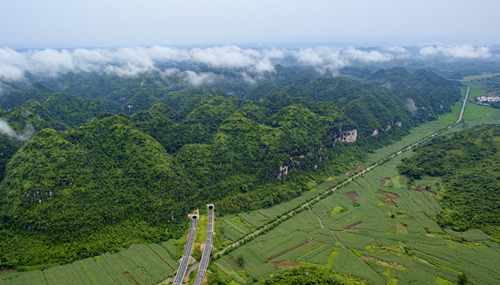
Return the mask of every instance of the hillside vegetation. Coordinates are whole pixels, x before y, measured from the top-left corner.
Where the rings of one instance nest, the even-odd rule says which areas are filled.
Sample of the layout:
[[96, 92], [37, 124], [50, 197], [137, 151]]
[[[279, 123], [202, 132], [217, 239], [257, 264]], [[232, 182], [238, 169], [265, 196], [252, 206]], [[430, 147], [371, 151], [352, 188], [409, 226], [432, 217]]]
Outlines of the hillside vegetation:
[[[37, 83], [25, 90], [17, 89], [11, 94], [17, 101], [3, 101], [1, 116], [19, 133], [30, 124], [37, 134], [24, 144], [2, 134], [7, 147], [1, 161], [0, 208], [2, 237], [0, 267], [19, 267], [38, 264], [66, 262], [121, 248], [135, 242], [160, 241], [181, 235], [187, 213], [212, 201], [220, 213], [242, 212], [270, 206], [292, 199], [307, 189], [308, 182], [343, 173], [354, 168], [366, 159], [368, 152], [402, 137], [413, 126], [445, 112], [461, 95], [451, 83], [432, 73], [421, 70], [411, 75], [401, 68], [377, 73], [362, 82], [352, 82], [339, 78], [321, 78], [298, 81], [296, 74], [287, 81], [274, 81], [272, 93], [260, 84], [251, 100], [231, 96], [221, 89], [191, 88], [175, 91], [162, 91], [132, 79], [120, 89], [133, 97], [112, 94], [81, 97], [53, 92]], [[70, 75], [64, 87], [91, 81], [75, 81], [76, 76]], [[125, 109], [114, 108], [110, 100], [125, 101]], [[116, 116], [107, 109], [125, 112]], [[135, 98], [133, 102], [123, 98]]]
[[401, 173], [417, 179], [425, 175], [443, 177], [442, 189], [439, 193], [439, 204], [443, 207], [443, 211], [436, 217], [440, 226], [450, 228], [456, 231], [464, 231], [470, 228], [478, 228], [499, 238], [500, 232], [500, 126], [493, 124], [485, 124], [472, 129], [455, 133], [435, 139], [429, 143], [417, 149], [415, 154], [398, 168]]

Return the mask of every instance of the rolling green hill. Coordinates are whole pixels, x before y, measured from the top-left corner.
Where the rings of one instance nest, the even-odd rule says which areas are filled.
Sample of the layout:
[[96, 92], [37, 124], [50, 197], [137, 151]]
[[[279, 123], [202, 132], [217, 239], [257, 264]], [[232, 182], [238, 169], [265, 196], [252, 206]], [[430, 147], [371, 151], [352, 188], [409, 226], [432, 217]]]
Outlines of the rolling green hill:
[[443, 177], [442, 189], [439, 193], [439, 203], [445, 209], [437, 218], [440, 225], [458, 231], [464, 231], [470, 228], [478, 228], [498, 238], [500, 237], [500, 210], [499, 206], [500, 192], [500, 126], [491, 124], [485, 124], [472, 129], [451, 134], [434, 140], [430, 143], [419, 148], [414, 155], [406, 160], [404, 164], [399, 167], [400, 172], [411, 177], [418, 178], [425, 175]]
[[[179, 236], [187, 213], [209, 202], [215, 203], [219, 213], [242, 212], [270, 206], [292, 199], [308, 189], [307, 184], [312, 180], [320, 181], [332, 175], [339, 175], [355, 167], [367, 158], [369, 152], [405, 136], [412, 126], [424, 121], [434, 119], [438, 111], [426, 103], [428, 93], [444, 92], [441, 110], [447, 110], [459, 91], [432, 73], [421, 72], [404, 76], [397, 88], [389, 89], [381, 86], [392, 75], [396, 71], [387, 71], [384, 75], [363, 83], [336, 78], [302, 79], [297, 75], [272, 84], [292, 93], [258, 91], [253, 101], [231, 96], [221, 89], [193, 88], [167, 92], [139, 90], [142, 83], [136, 79], [126, 80], [120, 92], [82, 97], [52, 92], [37, 83], [27, 90], [15, 90], [21, 99], [1, 113], [2, 119], [8, 120], [17, 132], [30, 123], [36, 133], [30, 141], [23, 143], [4, 137], [8, 142], [0, 167], [5, 167], [0, 185], [0, 207], [2, 239], [0, 246], [5, 256], [0, 261], [0, 268], [66, 262], [125, 247], [134, 242], [160, 241]], [[411, 98], [414, 107], [425, 112], [415, 112], [405, 104]], [[82, 77], [69, 75], [65, 79], [67, 84]], [[113, 84], [120, 85], [118, 79], [108, 78]], [[113, 115], [104, 104], [112, 111], [123, 114]], [[90, 99], [101, 96], [102, 100]], [[286, 88], [293, 85], [301, 88]]]

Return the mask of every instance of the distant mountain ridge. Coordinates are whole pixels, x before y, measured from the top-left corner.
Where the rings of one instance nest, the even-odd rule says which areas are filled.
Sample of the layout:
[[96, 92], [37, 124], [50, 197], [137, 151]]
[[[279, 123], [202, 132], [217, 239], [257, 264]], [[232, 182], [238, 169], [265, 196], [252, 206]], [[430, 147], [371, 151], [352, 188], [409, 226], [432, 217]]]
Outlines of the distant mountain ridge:
[[[22, 130], [26, 124], [32, 124], [37, 134], [24, 145], [1, 134], [0, 139], [8, 143], [0, 165], [0, 204], [1, 228], [7, 237], [0, 245], [9, 255], [0, 267], [15, 266], [14, 259], [25, 265], [71, 260], [122, 247], [132, 242], [163, 240], [180, 234], [179, 224], [190, 210], [208, 202], [214, 202], [220, 213], [240, 212], [273, 205], [291, 199], [307, 189], [306, 182], [326, 175], [339, 174], [354, 168], [366, 158], [367, 152], [402, 137], [413, 126], [448, 110], [460, 97], [460, 92], [454, 85], [431, 72], [421, 71], [410, 74], [400, 68], [382, 72], [374, 78], [355, 81], [343, 78], [318, 78], [304, 81], [302, 75], [279, 73], [283, 78], [272, 83], [257, 86], [250, 100], [230, 95], [220, 88], [189, 88], [177, 91], [168, 91], [132, 78], [118, 91], [93, 99], [53, 92], [37, 83], [25, 90], [16, 89], [10, 96], [18, 101], [0, 101], [1, 106], [10, 111], [0, 111], [0, 119], [8, 120], [15, 130]], [[60, 256], [50, 256], [40, 246], [18, 252], [15, 246], [25, 246], [45, 239], [51, 240], [50, 247], [66, 252]], [[70, 75], [64, 80], [80, 80], [80, 76]], [[75, 81], [73, 88], [89, 81]]]

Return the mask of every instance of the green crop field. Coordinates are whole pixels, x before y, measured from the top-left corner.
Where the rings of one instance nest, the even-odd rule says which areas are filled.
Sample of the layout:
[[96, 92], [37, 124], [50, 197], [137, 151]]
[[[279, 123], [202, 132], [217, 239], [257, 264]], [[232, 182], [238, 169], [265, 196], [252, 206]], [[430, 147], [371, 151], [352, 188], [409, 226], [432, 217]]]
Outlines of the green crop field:
[[214, 262], [215, 266], [218, 268], [231, 278], [236, 282], [240, 284], [244, 284], [245, 282], [242, 277], [238, 275], [228, 263], [224, 260], [218, 260]]
[[115, 254], [108, 253], [92, 259], [90, 258], [64, 265], [51, 267], [46, 270], [22, 273], [15, 272], [3, 275], [0, 275], [0, 284], [35, 284], [107, 284], [111, 285], [116, 284], [122, 284], [126, 285], [133, 284], [146, 285], [156, 284], [168, 278], [168, 275], [177, 270], [178, 265], [171, 257], [165, 248], [157, 244], [151, 244], [149, 245], [136, 245], [131, 248]]
[[[245, 270], [251, 277], [257, 279], [279, 272], [283, 269], [273, 267], [273, 263], [300, 262], [332, 267], [337, 271], [365, 279], [374, 284], [447, 284], [456, 283], [460, 272], [467, 273], [472, 284], [496, 284], [500, 282], [500, 245], [483, 232], [475, 228], [463, 233], [443, 231], [432, 218], [441, 210], [432, 194], [419, 190], [429, 185], [431, 191], [437, 191], [436, 184], [441, 178], [425, 177], [421, 180], [416, 180], [409, 184], [407, 178], [399, 174], [396, 168], [405, 157], [411, 156], [412, 152], [408, 151], [375, 168], [329, 196], [310, 206], [312, 211], [305, 211], [282, 223], [271, 231], [254, 239], [222, 258], [235, 271]], [[445, 117], [417, 128], [410, 135], [393, 145], [379, 150], [371, 155], [370, 161], [376, 161], [442, 128]], [[477, 112], [482, 115], [476, 118], [474, 114], [470, 115], [465, 126], [460, 125], [446, 132], [461, 130], [487, 120], [500, 121], [500, 116], [494, 109], [486, 107], [489, 112]], [[286, 211], [285, 207], [274, 206], [271, 215], [269, 209], [256, 211], [271, 216]], [[237, 266], [235, 261], [237, 254], [241, 254], [246, 258], [244, 267]], [[355, 192], [358, 197], [355, 204], [344, 193]], [[391, 198], [395, 205], [385, 205], [389, 198], [385, 195], [398, 195]], [[469, 105], [467, 111], [481, 106]], [[312, 241], [299, 247], [306, 240]], [[269, 260], [267, 259], [281, 253], [282, 254]], [[315, 248], [313, 242], [322, 247]]]
[[[436, 184], [440, 178], [426, 178], [408, 183], [409, 179], [400, 175], [396, 169], [403, 159], [412, 155], [410, 150], [382, 164], [316, 203], [311, 204], [310, 208], [281, 223], [270, 231], [257, 237], [218, 259], [214, 264], [237, 283], [244, 284], [253, 279], [261, 279], [283, 271], [273, 264], [287, 262], [293, 267], [298, 262], [330, 267], [338, 272], [362, 278], [374, 284], [444, 284], [457, 281], [459, 272], [467, 273], [471, 284], [500, 284], [500, 245], [488, 235], [475, 228], [462, 233], [441, 229], [433, 218], [440, 210], [434, 196], [424, 191], [417, 191], [416, 185], [430, 185], [432, 191], [437, 191]], [[178, 253], [178, 241], [169, 241], [161, 244], [136, 245], [129, 249], [113, 254], [108, 253], [92, 259], [87, 259], [41, 271], [27, 272], [14, 272], [0, 275], [0, 285], [7, 284], [156, 284], [167, 278], [178, 266], [175, 257]], [[336, 185], [337, 176], [334, 180], [324, 182], [294, 199], [267, 209], [227, 216], [220, 218], [224, 223], [224, 237], [234, 240], [262, 225], [270, 218], [279, 216]], [[365, 165], [369, 165], [399, 150], [455, 121], [461, 105], [457, 103], [452, 113], [413, 129], [410, 134], [394, 144], [380, 149], [373, 153]], [[465, 123], [446, 131], [454, 132], [486, 122], [500, 122], [500, 110], [469, 104], [466, 109]], [[357, 198], [355, 204], [345, 195], [354, 191]], [[244, 257], [243, 267], [236, 263], [239, 253]], [[249, 280], [240, 276], [241, 270], [250, 275]], [[398, 196], [389, 203], [389, 194]]]
[[485, 74], [470, 76], [465, 77], [461, 80], [463, 84], [467, 84], [466, 81], [476, 80], [477, 79], [490, 78], [497, 75], [500, 75], [500, 73], [496, 73], [492, 74]]
[[470, 92], [469, 97], [470, 99], [478, 97], [483, 96], [485, 95], [485, 91], [482, 87], [482, 86], [472, 82], [468, 81], [464, 81], [461, 83], [465, 84], [470, 87]]

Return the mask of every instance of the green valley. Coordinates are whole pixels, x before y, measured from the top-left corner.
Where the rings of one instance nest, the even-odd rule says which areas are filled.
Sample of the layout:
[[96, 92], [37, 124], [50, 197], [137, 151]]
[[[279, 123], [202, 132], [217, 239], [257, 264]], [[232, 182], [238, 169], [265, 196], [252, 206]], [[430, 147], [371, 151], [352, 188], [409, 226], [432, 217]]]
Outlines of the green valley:
[[[228, 246], [330, 188], [371, 164], [443, 128], [444, 121], [434, 119], [450, 110], [461, 95], [456, 88], [424, 70], [409, 75], [403, 68], [374, 74], [360, 85], [337, 78], [313, 80], [299, 88], [286, 85], [281, 91], [258, 96], [264, 87], [258, 85], [259, 92], [252, 95], [253, 101], [232, 96], [219, 89], [189, 89], [163, 94], [146, 109], [113, 115], [105, 108], [93, 114], [95, 103], [56, 108], [53, 115], [40, 116], [32, 106], [42, 108], [47, 99], [33, 98], [0, 114], [8, 122], [13, 122], [13, 114], [20, 113], [24, 121], [12, 125], [18, 134], [27, 126], [32, 125], [36, 135], [25, 144], [3, 134], [2, 138], [9, 144], [0, 191], [2, 242], [2, 267], [31, 271], [100, 255], [105, 252], [121, 252], [102, 256], [127, 255], [123, 249], [134, 243], [147, 244], [162, 260], [150, 269], [169, 268], [164, 274], [148, 272], [146, 280], [124, 261], [121, 269], [108, 269], [103, 262], [100, 266], [116, 284], [111, 270], [126, 271], [137, 284], [153, 284], [177, 268], [169, 261], [178, 259], [184, 245], [186, 214], [213, 200], [217, 210], [215, 247], [220, 249]], [[268, 282], [263, 284], [279, 284], [305, 270], [312, 273], [310, 283], [317, 278], [327, 278], [331, 283], [363, 284], [362, 279], [375, 284], [402, 282], [453, 282], [462, 271], [472, 280], [494, 280], [496, 267], [472, 261], [457, 267], [455, 259], [437, 260], [444, 254], [468, 260], [477, 253], [495, 255], [495, 241], [489, 235], [475, 229], [460, 233], [445, 227], [445, 218], [439, 218], [440, 207], [432, 196], [445, 182], [423, 175], [409, 179], [397, 173], [396, 168], [411, 152], [404, 152], [330, 195], [268, 229], [223, 256], [216, 255], [210, 267], [212, 284]], [[480, 115], [445, 132], [452, 132], [474, 126], [486, 117]], [[51, 93], [51, 104], [64, 105], [69, 95]], [[28, 276], [10, 273], [0, 280], [20, 282]], [[82, 117], [70, 117], [75, 109], [90, 111]], [[477, 275], [483, 265], [491, 270], [483, 278]], [[62, 279], [69, 267], [61, 266], [57, 274]], [[379, 89], [378, 84], [397, 86], [391, 90]], [[245, 259], [244, 265], [237, 263], [239, 254]], [[441, 102], [432, 97], [442, 93]]]

